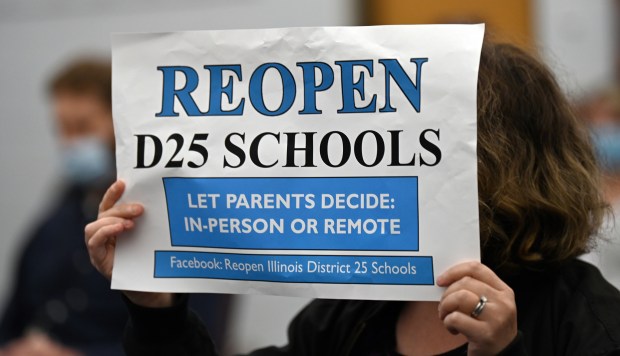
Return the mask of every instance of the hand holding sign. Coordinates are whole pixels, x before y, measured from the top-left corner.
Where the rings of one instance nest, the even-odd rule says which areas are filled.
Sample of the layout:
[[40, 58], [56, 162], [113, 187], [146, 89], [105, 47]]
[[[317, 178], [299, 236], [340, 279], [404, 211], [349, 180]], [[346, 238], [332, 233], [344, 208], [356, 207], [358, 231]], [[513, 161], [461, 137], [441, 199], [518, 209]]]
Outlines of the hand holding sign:
[[[124, 192], [126, 184], [122, 181], [117, 181], [107, 190], [100, 204], [97, 220], [87, 225], [85, 229], [85, 238], [92, 265], [107, 279], [111, 279], [114, 262], [114, 257], [117, 237], [124, 232], [134, 227], [134, 220], [143, 214], [145, 208], [140, 204], [116, 204]], [[172, 305], [172, 294], [166, 293], [153, 293], [129, 291], [123, 292], [133, 303], [147, 307], [163, 307]]]
[[488, 267], [478, 262], [466, 262], [452, 267], [438, 277], [437, 282], [439, 286], [448, 287], [444, 293], [439, 305], [439, 316], [448, 330], [454, 333], [460, 333], [466, 336], [468, 340], [468, 355], [494, 355], [505, 349], [517, 335], [517, 326], [515, 297], [511, 288], [504, 282]]

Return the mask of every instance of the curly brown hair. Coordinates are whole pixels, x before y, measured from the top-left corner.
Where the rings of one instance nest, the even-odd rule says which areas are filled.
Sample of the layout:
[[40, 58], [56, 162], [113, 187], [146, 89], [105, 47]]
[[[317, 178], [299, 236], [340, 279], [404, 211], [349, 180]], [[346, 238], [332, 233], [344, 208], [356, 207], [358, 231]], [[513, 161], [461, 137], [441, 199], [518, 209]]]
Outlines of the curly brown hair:
[[512, 45], [485, 43], [482, 52], [478, 85], [478, 174], [481, 238], [483, 262], [497, 270], [507, 272], [528, 268], [540, 269], [555, 265], [586, 252], [591, 238], [597, 232], [607, 209], [600, 190], [599, 173], [587, 130], [574, 113], [550, 72], [542, 63], [524, 51]]

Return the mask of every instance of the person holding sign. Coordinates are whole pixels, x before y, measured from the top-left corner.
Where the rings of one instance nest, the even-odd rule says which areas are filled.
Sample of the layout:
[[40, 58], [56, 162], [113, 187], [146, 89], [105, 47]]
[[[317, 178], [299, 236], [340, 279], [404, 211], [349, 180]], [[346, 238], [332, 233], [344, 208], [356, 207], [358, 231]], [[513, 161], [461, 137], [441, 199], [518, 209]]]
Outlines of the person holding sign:
[[[575, 258], [588, 248], [607, 208], [599, 190], [596, 163], [586, 132], [572, 112], [551, 74], [542, 64], [523, 51], [511, 46], [486, 43], [483, 47], [478, 84], [478, 174], [482, 262], [464, 262], [444, 271], [435, 282], [446, 289], [439, 302], [394, 302], [339, 300], [316, 300], [299, 313], [289, 328], [289, 345], [281, 348], [272, 347], [256, 351], [253, 355], [546, 355], [620, 355], [620, 293], [607, 282], [594, 267]], [[197, 317], [187, 310], [187, 295], [124, 291], [131, 317], [125, 332], [125, 347], [128, 355], [216, 355], [215, 347]], [[126, 231], [134, 228], [144, 211], [142, 204], [117, 204], [125, 189], [124, 183], [119, 181], [112, 185], [101, 202], [98, 220], [85, 227], [86, 239], [92, 263], [107, 279], [111, 278], [116, 241]]]
[[112, 118], [111, 92], [112, 86], [111, 65], [108, 61], [94, 58], [78, 58], [64, 67], [50, 79], [48, 89], [53, 121], [59, 144], [63, 175], [62, 185], [56, 187], [56, 201], [49, 206], [44, 216], [33, 226], [20, 254], [8, 302], [0, 316], [0, 355], [25, 355], [34, 354], [43, 356], [64, 355], [122, 355], [119, 328], [127, 317], [127, 313], [116, 292], [109, 289], [106, 282], [89, 263], [88, 255], [81, 240], [84, 226], [97, 216], [97, 206], [107, 188], [114, 180], [114, 136]]

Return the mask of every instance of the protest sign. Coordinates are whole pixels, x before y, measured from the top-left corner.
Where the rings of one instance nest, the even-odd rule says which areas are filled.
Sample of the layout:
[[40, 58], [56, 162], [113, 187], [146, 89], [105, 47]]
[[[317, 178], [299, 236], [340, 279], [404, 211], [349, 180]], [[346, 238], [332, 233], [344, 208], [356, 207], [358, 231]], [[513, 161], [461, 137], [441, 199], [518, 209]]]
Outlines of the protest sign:
[[401, 300], [438, 300], [442, 290], [434, 284], [437, 274], [460, 261], [479, 259], [479, 246], [476, 153], [476, 85], [484, 25], [427, 25], [405, 26], [302, 28], [133, 34], [113, 34], [113, 103], [118, 177], [128, 184], [122, 201], [143, 203], [146, 209], [135, 230], [118, 240], [112, 283], [112, 288], [148, 291], [254, 293], [310, 297]]

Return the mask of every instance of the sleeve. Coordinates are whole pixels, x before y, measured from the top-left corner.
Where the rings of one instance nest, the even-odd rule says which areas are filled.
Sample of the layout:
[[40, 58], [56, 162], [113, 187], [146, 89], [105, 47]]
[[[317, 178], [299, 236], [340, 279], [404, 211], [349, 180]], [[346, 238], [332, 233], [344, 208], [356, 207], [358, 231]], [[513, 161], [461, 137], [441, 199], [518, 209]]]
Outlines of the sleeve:
[[[175, 304], [168, 308], [146, 308], [134, 304], [125, 297], [123, 297], [128, 307], [130, 318], [124, 333], [123, 344], [127, 356], [156, 356], [161, 355], [190, 356], [214, 356], [218, 354], [210, 336], [201, 320], [192, 312], [188, 308], [188, 295], [180, 295]], [[283, 347], [268, 347], [254, 351], [248, 356], [294, 356], [339, 354], [331, 352], [327, 335], [331, 325], [331, 316], [334, 312], [328, 303], [315, 301], [301, 311], [291, 323], [288, 330], [289, 344]]]
[[129, 319], [123, 338], [123, 346], [128, 356], [140, 356], [144, 355], [161, 356], [175, 355], [180, 356], [213, 356], [217, 355], [215, 347], [206, 329], [200, 319], [192, 312], [187, 309], [188, 295], [184, 294], [179, 296], [175, 304], [168, 308], [145, 308], [132, 303], [123, 296], [129, 311]]

